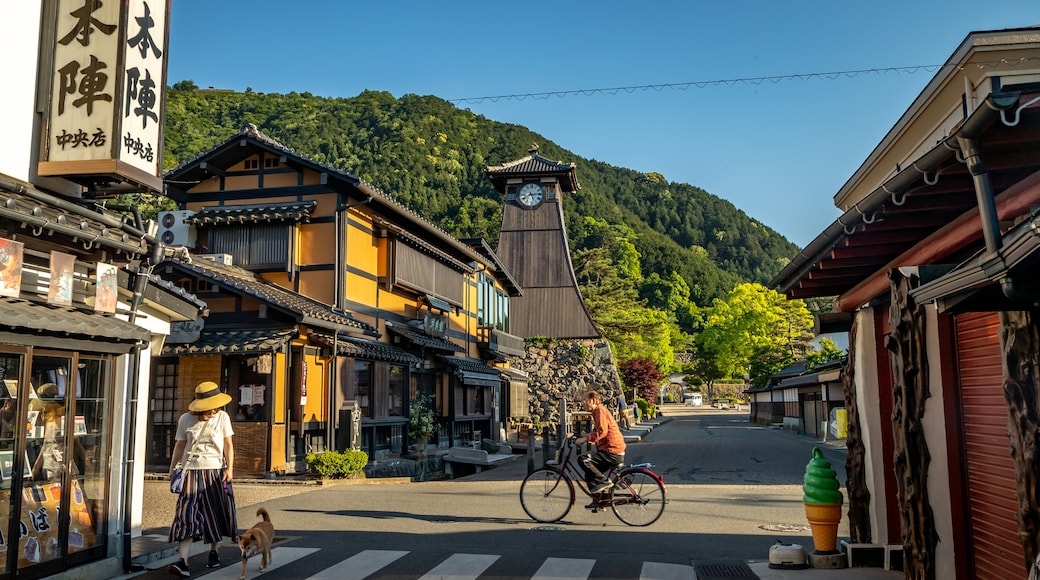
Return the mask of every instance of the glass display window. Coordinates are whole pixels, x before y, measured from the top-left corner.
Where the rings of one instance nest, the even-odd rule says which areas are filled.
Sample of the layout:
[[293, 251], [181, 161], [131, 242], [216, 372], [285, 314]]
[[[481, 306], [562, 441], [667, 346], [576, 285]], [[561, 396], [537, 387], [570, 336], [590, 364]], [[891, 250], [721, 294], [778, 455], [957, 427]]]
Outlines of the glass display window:
[[61, 560], [95, 556], [105, 551], [107, 490], [105, 476], [110, 458], [112, 377], [110, 358], [29, 350], [20, 353], [0, 351], [0, 395], [3, 399], [0, 422], [0, 520], [9, 523], [0, 530], [0, 569], [6, 572], [38, 566], [48, 566]]

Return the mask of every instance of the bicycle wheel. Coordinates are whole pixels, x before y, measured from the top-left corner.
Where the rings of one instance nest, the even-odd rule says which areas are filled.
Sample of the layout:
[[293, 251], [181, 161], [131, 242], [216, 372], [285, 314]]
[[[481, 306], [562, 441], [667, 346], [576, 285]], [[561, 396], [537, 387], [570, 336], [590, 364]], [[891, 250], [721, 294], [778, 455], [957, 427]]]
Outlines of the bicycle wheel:
[[526, 477], [522, 483], [520, 490], [520, 499], [523, 509], [530, 517], [539, 522], [556, 522], [566, 516], [574, 502], [575, 494], [572, 482], [556, 468], [547, 467], [535, 471]]
[[614, 513], [621, 521], [630, 526], [646, 526], [655, 522], [662, 515], [666, 501], [665, 487], [656, 476], [647, 470], [638, 469], [624, 472], [619, 475], [618, 482], [611, 490], [611, 506]]

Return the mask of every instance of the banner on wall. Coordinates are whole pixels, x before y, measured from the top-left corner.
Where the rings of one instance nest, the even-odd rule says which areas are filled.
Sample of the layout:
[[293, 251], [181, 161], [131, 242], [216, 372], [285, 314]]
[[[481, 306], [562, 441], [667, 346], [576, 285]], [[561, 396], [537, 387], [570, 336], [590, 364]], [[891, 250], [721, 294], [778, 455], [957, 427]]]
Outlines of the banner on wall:
[[75, 260], [75, 256], [52, 250], [50, 262], [50, 279], [48, 293], [48, 303], [55, 305], [68, 306], [72, 305], [73, 276]]
[[114, 264], [98, 263], [96, 273], [95, 305], [94, 309], [99, 312], [114, 313], [118, 302], [118, 298], [117, 277], [118, 269]]
[[23, 258], [23, 244], [12, 240], [0, 238], [0, 296], [18, 297], [21, 283]]

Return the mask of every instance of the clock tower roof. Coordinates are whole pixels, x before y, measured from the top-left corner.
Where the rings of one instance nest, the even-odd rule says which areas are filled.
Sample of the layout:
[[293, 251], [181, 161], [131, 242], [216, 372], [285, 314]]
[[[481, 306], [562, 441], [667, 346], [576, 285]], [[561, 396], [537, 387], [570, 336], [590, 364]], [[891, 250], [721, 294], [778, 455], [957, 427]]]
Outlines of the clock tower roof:
[[526, 178], [557, 177], [562, 191], [573, 192], [581, 188], [576, 178], [575, 164], [552, 160], [538, 155], [538, 145], [532, 145], [528, 155], [519, 159], [501, 164], [502, 165], [486, 166], [485, 172], [499, 193], [504, 193], [507, 180], [514, 178]]

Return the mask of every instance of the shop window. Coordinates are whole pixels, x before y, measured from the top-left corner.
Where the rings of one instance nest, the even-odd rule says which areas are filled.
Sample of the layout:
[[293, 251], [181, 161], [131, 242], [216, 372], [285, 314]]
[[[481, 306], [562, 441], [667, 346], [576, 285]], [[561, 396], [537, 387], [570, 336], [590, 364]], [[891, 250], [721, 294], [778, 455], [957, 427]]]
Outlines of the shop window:
[[18, 514], [7, 513], [4, 522], [17, 517], [27, 532], [3, 556], [16, 555], [19, 570], [62, 558], [78, 552], [101, 554], [105, 551], [107, 490], [105, 476], [109, 470], [110, 450], [109, 443], [112, 429], [110, 401], [113, 381], [110, 358], [51, 354], [39, 354], [30, 359], [28, 381], [24, 380], [25, 373], [15, 367], [17, 357], [0, 355], [7, 395], [22, 402], [17, 408], [16, 426], [25, 428], [24, 447], [4, 441], [0, 458], [1, 492], [8, 493], [16, 489], [23, 501], [0, 501], [7, 510], [14, 506]]

